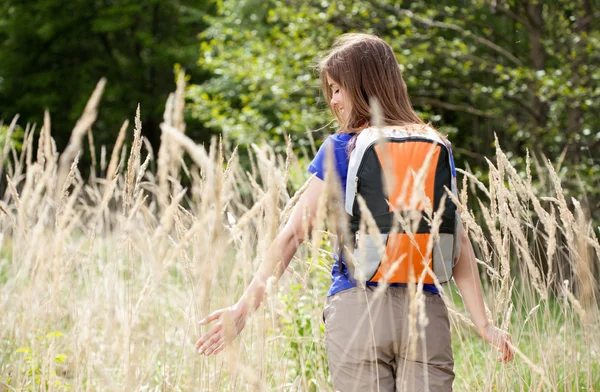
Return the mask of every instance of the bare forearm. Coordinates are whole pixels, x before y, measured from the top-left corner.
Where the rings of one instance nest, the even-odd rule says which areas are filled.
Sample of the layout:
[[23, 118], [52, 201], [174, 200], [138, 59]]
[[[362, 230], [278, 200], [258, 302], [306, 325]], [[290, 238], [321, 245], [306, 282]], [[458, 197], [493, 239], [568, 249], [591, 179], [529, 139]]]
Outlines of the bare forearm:
[[466, 307], [477, 330], [480, 332], [489, 325], [489, 321], [485, 312], [485, 307], [481, 283], [478, 271], [477, 264], [472, 246], [465, 234], [462, 240], [462, 251], [458, 261], [453, 270], [453, 275]]
[[303, 241], [307, 233], [312, 231], [312, 223], [320, 196], [323, 194], [324, 184], [322, 180], [313, 177], [309, 180], [303, 193], [293, 210], [285, 226], [272, 243], [254, 278], [237, 304], [241, 308], [247, 313], [252, 313], [262, 302], [268, 279], [272, 277], [278, 280], [287, 268], [298, 247]]
[[492, 325], [489, 321], [486, 315], [481, 283], [479, 276], [475, 257], [472, 246], [465, 233], [462, 242], [462, 250], [461, 255], [453, 271], [454, 278], [461, 294], [466, 307], [478, 332], [483, 339], [495, 345], [501, 354], [497, 361], [506, 362], [512, 360], [514, 353], [512, 346], [510, 334]]
[[271, 276], [278, 280], [288, 267], [290, 262], [301, 242], [302, 241], [292, 234], [284, 231], [278, 235], [269, 249], [265, 258], [262, 262], [252, 281], [239, 301], [239, 303], [244, 305], [247, 311], [251, 313], [255, 311], [262, 301], [268, 280]]

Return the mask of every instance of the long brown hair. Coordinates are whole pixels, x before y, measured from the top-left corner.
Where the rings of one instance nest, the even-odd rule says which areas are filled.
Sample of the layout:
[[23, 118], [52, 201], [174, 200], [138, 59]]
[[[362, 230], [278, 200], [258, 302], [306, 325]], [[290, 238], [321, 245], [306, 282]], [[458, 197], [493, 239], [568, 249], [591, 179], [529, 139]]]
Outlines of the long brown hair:
[[[373, 35], [352, 33], [342, 35], [336, 39], [332, 48], [320, 62], [319, 69], [323, 92], [327, 100], [331, 112], [340, 124], [340, 133], [358, 133], [371, 119], [370, 101], [376, 100], [380, 107], [382, 125], [394, 125], [411, 127], [417, 125], [424, 126], [425, 124], [412, 107], [400, 69], [392, 48], [383, 40]], [[331, 105], [332, 93], [327, 81], [328, 76], [343, 88], [351, 105], [351, 110], [345, 122], [339, 110]]]

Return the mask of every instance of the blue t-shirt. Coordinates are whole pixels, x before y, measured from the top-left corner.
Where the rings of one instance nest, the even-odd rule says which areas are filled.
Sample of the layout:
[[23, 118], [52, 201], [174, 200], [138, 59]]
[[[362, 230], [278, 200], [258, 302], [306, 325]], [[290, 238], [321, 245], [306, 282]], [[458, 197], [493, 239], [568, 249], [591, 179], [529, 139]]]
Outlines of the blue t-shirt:
[[[328, 137], [324, 142], [318, 151], [317, 154], [309, 166], [308, 171], [314, 174], [323, 181], [327, 168], [326, 164], [327, 150], [333, 151], [334, 165], [342, 187], [342, 198], [345, 202], [345, 196], [348, 166], [349, 164], [349, 147], [348, 145], [354, 134], [337, 133]], [[341, 271], [337, 252], [334, 252], [334, 263], [332, 269], [332, 284], [327, 296], [331, 296], [339, 292], [356, 286], [356, 282], [354, 278], [350, 276], [343, 255], [341, 262], [342, 267]], [[438, 289], [432, 284], [424, 284], [423, 290], [437, 294], [439, 293]], [[406, 287], [406, 284], [394, 283], [389, 286]], [[366, 282], [370, 286], [377, 286], [376, 282]]]

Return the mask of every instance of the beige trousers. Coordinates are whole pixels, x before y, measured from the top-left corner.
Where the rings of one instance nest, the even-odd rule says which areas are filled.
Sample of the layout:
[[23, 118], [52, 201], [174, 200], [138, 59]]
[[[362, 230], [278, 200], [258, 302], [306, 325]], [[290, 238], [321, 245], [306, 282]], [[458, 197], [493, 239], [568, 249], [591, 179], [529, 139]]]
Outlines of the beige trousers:
[[341, 392], [364, 391], [400, 391], [404, 392], [431, 391], [451, 391], [454, 377], [452, 348], [447, 308], [439, 295], [423, 291], [425, 307], [426, 325], [423, 329], [423, 317], [417, 314], [417, 324], [411, 329], [409, 321], [410, 307], [409, 294], [407, 288], [389, 287], [383, 293], [376, 295], [376, 287], [356, 287], [328, 297], [324, 311], [326, 348], [334, 389]]

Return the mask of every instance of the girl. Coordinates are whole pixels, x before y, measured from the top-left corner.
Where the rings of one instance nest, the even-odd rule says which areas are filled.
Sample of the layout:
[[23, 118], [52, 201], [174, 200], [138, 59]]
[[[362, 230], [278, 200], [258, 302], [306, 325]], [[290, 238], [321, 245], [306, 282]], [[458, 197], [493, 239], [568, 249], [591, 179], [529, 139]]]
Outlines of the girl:
[[[364, 34], [347, 34], [340, 37], [319, 66], [324, 95], [328, 100], [331, 112], [340, 124], [339, 132], [327, 138], [309, 167], [309, 171], [314, 174], [284, 228], [277, 237], [246, 291], [235, 305], [214, 312], [199, 323], [206, 324], [217, 321], [197, 342], [196, 348], [201, 355], [217, 354], [244, 328], [246, 321], [262, 302], [267, 280], [271, 277], [280, 278], [305, 236], [303, 218], [306, 214], [310, 226], [314, 226], [318, 201], [325, 190], [325, 156], [332, 151], [336, 170], [344, 195], [349, 158], [356, 136], [368, 126], [371, 115], [370, 100], [375, 99], [380, 105], [380, 122], [408, 130], [427, 127], [413, 109], [392, 48], [378, 37]], [[346, 260], [342, 257], [332, 265], [332, 282], [324, 310], [326, 350], [334, 388], [340, 391], [451, 391], [454, 377], [451, 339], [447, 309], [435, 285], [423, 284], [424, 310], [427, 321], [423, 333], [418, 333], [413, 345], [409, 339], [411, 304], [406, 284], [390, 284], [383, 293], [376, 293], [376, 284], [358, 284], [348, 271]], [[461, 234], [462, 249], [453, 269], [453, 276], [478, 333], [487, 341], [497, 346], [500, 353], [499, 361], [507, 362], [513, 358], [509, 335], [493, 326], [486, 317], [481, 285], [473, 250], [467, 235]]]

